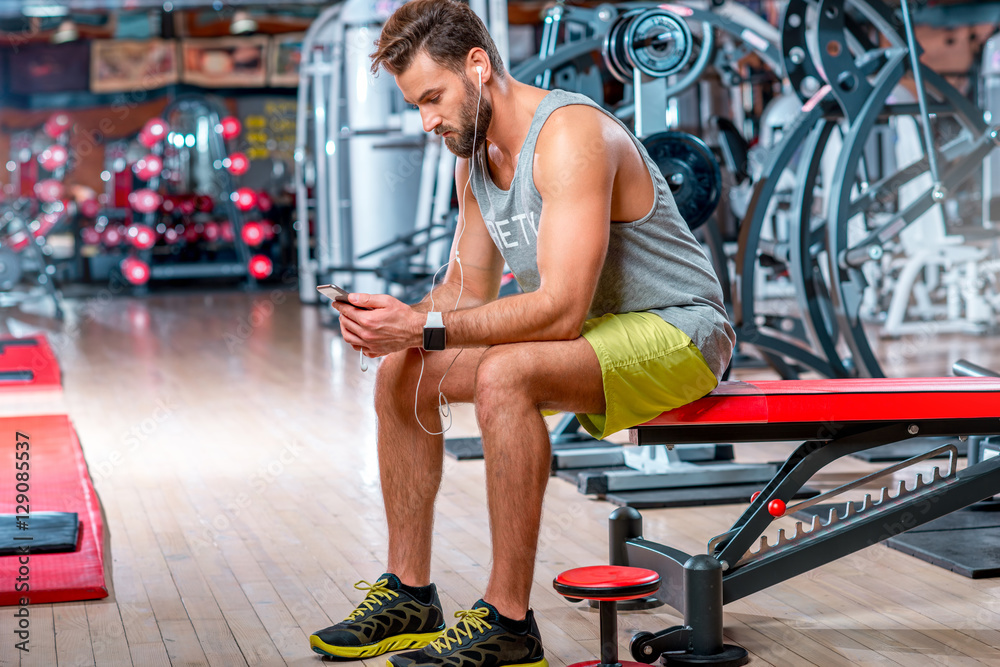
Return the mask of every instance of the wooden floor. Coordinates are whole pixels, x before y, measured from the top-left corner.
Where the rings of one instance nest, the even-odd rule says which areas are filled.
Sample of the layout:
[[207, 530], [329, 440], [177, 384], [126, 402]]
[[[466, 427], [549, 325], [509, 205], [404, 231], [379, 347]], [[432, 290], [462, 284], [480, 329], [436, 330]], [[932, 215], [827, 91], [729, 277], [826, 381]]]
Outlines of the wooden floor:
[[[106, 600], [31, 607], [31, 653], [23, 656], [13, 649], [13, 608], [0, 609], [0, 665], [137, 665], [322, 665], [308, 648], [308, 634], [342, 619], [360, 598], [353, 583], [382, 573], [386, 541], [376, 467], [372, 399], [374, 373], [361, 374], [357, 359], [331, 330], [322, 327], [318, 309], [300, 306], [294, 292], [260, 292], [79, 300], [65, 323], [15, 310], [3, 311], [6, 334], [49, 333], [64, 372], [65, 395], [2, 405], [3, 415], [66, 411], [75, 423], [107, 517], [111, 596]], [[1000, 581], [966, 579], [881, 546], [876, 546], [726, 607], [727, 640], [751, 650], [754, 665], [1000, 665]], [[612, 505], [580, 495], [570, 483], [554, 478], [548, 488], [533, 599], [550, 664], [560, 667], [598, 655], [597, 615], [554, 594], [549, 582], [568, 567], [607, 562], [606, 519]], [[482, 463], [448, 460], [438, 508], [433, 574], [447, 614], [471, 605], [484, 591], [490, 557]], [[710, 537], [726, 530], [742, 506], [645, 511], [646, 535], [691, 552], [701, 552]], [[958, 354], [985, 364], [1000, 361], [996, 339], [897, 342], [902, 375], [908, 358], [921, 374], [943, 374]], [[621, 651], [636, 630], [656, 630], [680, 622], [674, 613], [662, 610], [621, 615]], [[739, 459], [771, 460], [788, 451], [787, 445], [738, 448]], [[849, 473], [870, 468], [851, 459], [824, 474], [820, 484], [832, 485]], [[459, 412], [452, 435], [475, 434], [473, 415], [466, 407]], [[383, 658], [366, 661], [366, 665], [383, 667]]]

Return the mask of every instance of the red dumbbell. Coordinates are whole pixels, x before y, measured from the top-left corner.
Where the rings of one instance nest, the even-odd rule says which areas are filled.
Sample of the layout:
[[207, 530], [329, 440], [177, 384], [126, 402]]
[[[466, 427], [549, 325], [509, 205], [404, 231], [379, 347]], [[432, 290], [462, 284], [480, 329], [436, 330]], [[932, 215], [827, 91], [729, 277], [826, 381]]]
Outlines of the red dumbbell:
[[133, 224], [128, 229], [127, 236], [132, 245], [141, 250], [147, 250], [153, 247], [156, 241], [156, 234], [154, 230], [147, 225], [139, 224]]
[[197, 195], [195, 198], [195, 207], [198, 212], [211, 212], [214, 208], [214, 202], [210, 196], [206, 195]]
[[121, 270], [125, 279], [131, 284], [137, 286], [147, 284], [151, 274], [149, 265], [138, 258], [130, 257], [123, 260], [120, 265]]
[[162, 196], [152, 190], [144, 188], [133, 192], [128, 197], [130, 205], [136, 212], [143, 213], [151, 213], [159, 209], [163, 201]]
[[264, 227], [261, 222], [253, 221], [247, 221], [242, 228], [241, 237], [248, 246], [255, 247], [260, 245], [264, 240]]
[[187, 216], [193, 214], [196, 210], [196, 199], [190, 195], [186, 197], [179, 197], [177, 201], [177, 210], [183, 215]]
[[219, 224], [215, 222], [207, 222], [204, 224], [203, 235], [206, 241], [213, 242], [218, 241], [221, 235], [221, 229]]
[[84, 217], [93, 219], [99, 215], [100, 211], [100, 202], [96, 199], [86, 199], [79, 202], [78, 206], [80, 214]]
[[65, 112], [58, 112], [49, 117], [43, 126], [44, 133], [50, 137], [56, 139], [66, 132], [70, 128], [71, 124], [70, 117]]
[[99, 245], [101, 241], [101, 235], [93, 226], [86, 226], [81, 229], [81, 239], [84, 245], [91, 246]]
[[182, 234], [174, 227], [168, 227], [163, 234], [164, 241], [169, 245], [174, 245], [180, 242], [183, 238]]
[[183, 233], [183, 237], [186, 242], [191, 244], [196, 243], [200, 240], [201, 234], [200, 225], [190, 224], [184, 225]]
[[266, 255], [257, 254], [252, 257], [248, 265], [248, 270], [251, 276], [256, 279], [264, 279], [271, 275], [273, 268], [272, 261]]
[[226, 141], [234, 138], [239, 135], [242, 129], [242, 125], [238, 118], [231, 116], [227, 116], [221, 120], [218, 130]]
[[262, 220], [261, 223], [263, 228], [264, 234], [264, 241], [267, 242], [273, 240], [276, 234], [276, 230], [278, 230], [278, 226], [273, 223], [269, 220]]
[[231, 197], [239, 211], [250, 211], [257, 203], [257, 193], [248, 187], [242, 187], [232, 193]]
[[113, 248], [118, 246], [125, 240], [125, 236], [121, 229], [118, 225], [108, 225], [101, 234], [101, 241], [106, 247]]
[[162, 172], [163, 166], [162, 159], [156, 155], [150, 154], [138, 160], [133, 167], [136, 174], [141, 180], [147, 181], [157, 176]]
[[220, 224], [220, 228], [221, 240], [227, 243], [232, 243], [235, 239], [235, 235], [233, 223], [227, 220]]
[[67, 162], [69, 157], [69, 153], [66, 147], [59, 144], [54, 144], [44, 149], [38, 156], [38, 161], [47, 171], [54, 171], [64, 166]]
[[62, 199], [65, 191], [63, 183], [55, 179], [45, 179], [35, 184], [34, 189], [36, 196], [42, 201], [48, 203], [52, 203]]
[[257, 204], [261, 211], [266, 213], [270, 211], [273, 206], [273, 201], [269, 194], [263, 190], [257, 193]]
[[250, 162], [246, 155], [240, 152], [235, 152], [223, 161], [224, 166], [228, 169], [230, 173], [236, 176], [240, 176], [244, 174], [249, 170]]
[[138, 139], [141, 144], [148, 148], [152, 148], [165, 139], [169, 131], [169, 126], [163, 119], [157, 118], [153, 118], [146, 122], [139, 134]]

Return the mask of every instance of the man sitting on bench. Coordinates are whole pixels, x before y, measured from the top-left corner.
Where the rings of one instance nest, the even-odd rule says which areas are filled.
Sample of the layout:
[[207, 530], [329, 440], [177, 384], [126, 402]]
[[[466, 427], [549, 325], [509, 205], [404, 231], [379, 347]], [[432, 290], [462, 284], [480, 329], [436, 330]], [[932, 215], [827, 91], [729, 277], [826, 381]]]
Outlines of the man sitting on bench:
[[[316, 653], [341, 657], [368, 657], [401, 648], [423, 649], [392, 657], [393, 665], [545, 665], [541, 639], [528, 607], [544, 491], [549, 476], [550, 448], [542, 410], [575, 412], [591, 435], [602, 438], [711, 392], [729, 361], [735, 340], [712, 265], [677, 210], [667, 183], [641, 144], [621, 122], [582, 95], [538, 89], [510, 78], [484, 25], [467, 5], [453, 0], [415, 0], [402, 5], [386, 22], [372, 58], [375, 73], [381, 68], [393, 75], [406, 100], [419, 108], [425, 131], [438, 134], [460, 159], [456, 169], [460, 213], [446, 278], [419, 304], [411, 307], [387, 295], [351, 294], [350, 305], [336, 303], [344, 340], [368, 357], [382, 357], [376, 384], [377, 436], [381, 483], [388, 523], [388, 571], [371, 584], [358, 583], [368, 596], [346, 620], [310, 636]], [[443, 444], [438, 392], [452, 402], [474, 402], [483, 442], [493, 557], [490, 580], [482, 600], [459, 614], [460, 624], [444, 633], [444, 616], [430, 574], [433, 508], [442, 473]], [[525, 293], [497, 300], [504, 263], [510, 266]]]

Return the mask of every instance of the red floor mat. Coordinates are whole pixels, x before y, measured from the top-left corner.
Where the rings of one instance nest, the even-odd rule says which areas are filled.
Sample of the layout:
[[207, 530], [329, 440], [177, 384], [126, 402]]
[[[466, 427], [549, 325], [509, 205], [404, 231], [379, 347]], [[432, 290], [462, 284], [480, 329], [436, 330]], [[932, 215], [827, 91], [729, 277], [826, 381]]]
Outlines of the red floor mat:
[[[77, 512], [81, 523], [76, 552], [57, 554], [37, 554], [29, 556], [28, 593], [16, 591], [19, 575], [19, 555], [0, 556], [0, 605], [15, 605], [23, 595], [34, 604], [103, 598], [108, 596], [104, 578], [103, 527], [98, 499], [90, 478], [77, 436], [68, 417], [64, 415], [0, 418], [0, 479], [4, 479], [0, 501], [0, 514], [23, 514], [16, 509], [16, 454], [18, 440], [28, 443], [29, 463], [28, 496], [30, 512], [52, 511]], [[28, 435], [27, 439], [19, 438], [17, 434]]]
[[41, 391], [60, 390], [62, 386], [59, 366], [52, 350], [44, 335], [21, 338], [0, 337], [0, 393], [20, 392], [36, 390]]

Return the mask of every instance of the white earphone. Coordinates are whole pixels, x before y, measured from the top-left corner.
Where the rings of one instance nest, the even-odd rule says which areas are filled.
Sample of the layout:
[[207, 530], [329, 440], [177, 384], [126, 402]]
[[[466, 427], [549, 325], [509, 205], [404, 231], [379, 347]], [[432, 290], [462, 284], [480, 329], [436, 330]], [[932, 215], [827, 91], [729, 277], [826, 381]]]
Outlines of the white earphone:
[[[462, 351], [460, 349], [442, 376], [438, 386], [438, 407], [442, 417], [448, 419], [448, 426], [442, 425], [441, 432], [431, 432], [420, 421], [418, 410], [419, 393], [424, 371], [424, 352], [422, 348], [418, 348], [421, 359], [421, 366], [416, 386], [414, 402], [414, 415], [417, 423], [424, 432], [430, 435], [442, 435], [451, 429], [452, 417], [450, 405], [442, 390], [444, 380], [451, 368], [457, 360]], [[482, 82], [483, 66], [476, 66], [476, 70], [479, 76], [479, 91], [474, 127], [473, 146], [477, 144], [479, 111], [482, 100]], [[464, 290], [464, 272], [458, 250], [456, 249], [454, 260], [459, 268], [460, 283], [459, 294], [455, 304], [454, 310], [458, 310], [460, 301]], [[470, 184], [474, 169], [474, 156], [469, 162], [469, 177], [464, 187], [462, 197], [463, 201]], [[431, 283], [436, 284], [438, 273], [449, 266], [450, 261], [436, 271]], [[459, 231], [458, 242], [465, 231], [464, 221], [463, 226]], [[430, 297], [431, 301], [431, 310], [434, 311], [433, 290]], [[485, 174], [483, 174], [485, 188]]]

